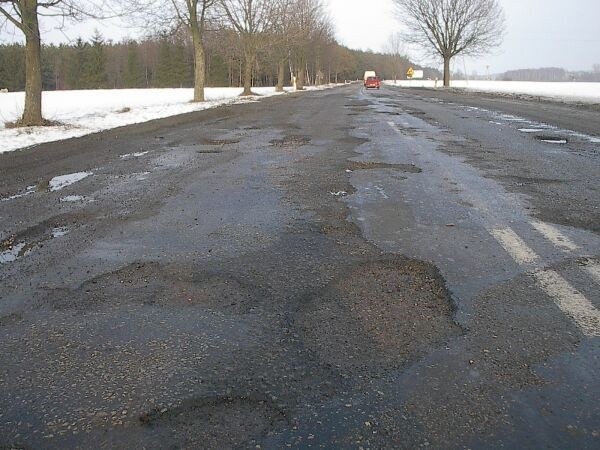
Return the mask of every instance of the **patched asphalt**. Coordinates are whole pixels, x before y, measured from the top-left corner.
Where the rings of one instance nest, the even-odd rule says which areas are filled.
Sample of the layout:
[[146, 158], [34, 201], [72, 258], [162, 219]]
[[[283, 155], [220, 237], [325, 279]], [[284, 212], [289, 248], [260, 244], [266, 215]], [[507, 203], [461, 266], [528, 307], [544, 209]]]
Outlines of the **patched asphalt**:
[[[598, 119], [594, 108], [521, 99], [390, 88], [375, 92], [352, 85], [327, 91], [295, 94], [189, 114], [0, 155], [0, 253], [0, 446], [35, 448], [257, 448], [315, 447], [336, 448], [494, 448], [507, 447], [596, 448], [600, 438], [598, 337], [558, 306], [553, 286], [541, 289], [536, 272], [552, 270], [596, 308], [600, 308], [598, 282], [593, 275], [600, 253], [598, 184], [600, 159], [592, 131]], [[537, 255], [531, 265], [519, 264], [494, 236], [497, 230], [510, 230]], [[92, 174], [58, 190], [51, 189], [54, 177], [83, 173]], [[547, 142], [553, 136], [566, 137], [566, 144]]]

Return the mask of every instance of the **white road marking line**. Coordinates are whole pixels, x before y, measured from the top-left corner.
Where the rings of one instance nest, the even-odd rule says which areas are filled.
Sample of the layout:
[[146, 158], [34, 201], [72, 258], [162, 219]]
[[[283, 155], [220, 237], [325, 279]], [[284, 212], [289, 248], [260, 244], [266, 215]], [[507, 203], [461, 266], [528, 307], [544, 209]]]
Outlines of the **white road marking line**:
[[586, 271], [594, 278], [597, 283], [600, 283], [600, 263], [596, 262], [588, 261], [586, 266], [585, 267]]
[[571, 251], [575, 251], [581, 248], [578, 246], [566, 236], [557, 228], [549, 224], [541, 222], [534, 221], [530, 223], [536, 230], [544, 236], [557, 247], [563, 250]]
[[550, 270], [536, 271], [534, 275], [540, 285], [562, 311], [573, 319], [586, 336], [593, 337], [600, 337], [600, 313], [585, 296], [574, 288], [562, 277], [554, 271]]
[[490, 233], [512, 257], [517, 263], [526, 265], [531, 264], [537, 261], [538, 257], [534, 251], [510, 228], [505, 228], [501, 229], [495, 229], [489, 230]]

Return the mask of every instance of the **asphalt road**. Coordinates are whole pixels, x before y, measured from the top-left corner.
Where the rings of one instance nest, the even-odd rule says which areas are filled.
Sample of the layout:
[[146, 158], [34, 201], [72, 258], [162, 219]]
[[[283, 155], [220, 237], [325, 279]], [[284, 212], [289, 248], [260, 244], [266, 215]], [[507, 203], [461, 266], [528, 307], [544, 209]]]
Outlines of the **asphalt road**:
[[0, 448], [559, 448], [599, 448], [600, 442], [600, 114], [597, 108], [454, 92], [392, 88], [366, 92], [358, 84], [325, 91], [295, 94], [195, 113], [0, 155]]

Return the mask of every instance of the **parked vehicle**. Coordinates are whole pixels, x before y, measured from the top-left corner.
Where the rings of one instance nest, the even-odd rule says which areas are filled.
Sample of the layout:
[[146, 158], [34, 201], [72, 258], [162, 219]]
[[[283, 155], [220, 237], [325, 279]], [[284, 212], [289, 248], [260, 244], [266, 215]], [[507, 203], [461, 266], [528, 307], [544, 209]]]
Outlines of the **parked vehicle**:
[[366, 89], [380, 89], [381, 83], [381, 81], [379, 77], [375, 76], [372, 76], [367, 78], [364, 85]]

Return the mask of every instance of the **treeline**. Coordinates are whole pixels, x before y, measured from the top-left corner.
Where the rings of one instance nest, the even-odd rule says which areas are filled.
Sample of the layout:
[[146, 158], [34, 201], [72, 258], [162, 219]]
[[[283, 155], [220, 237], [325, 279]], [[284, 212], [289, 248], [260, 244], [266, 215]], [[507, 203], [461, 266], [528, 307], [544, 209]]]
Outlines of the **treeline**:
[[[74, 44], [46, 45], [42, 46], [42, 84], [44, 90], [53, 90], [143, 88], [167, 88], [190, 87], [194, 86], [194, 67], [193, 46], [190, 38], [183, 31], [136, 40], [116, 43], [106, 39], [97, 32], [88, 40], [78, 39]], [[340, 45], [332, 38], [310, 46], [310, 54], [306, 57], [305, 77], [309, 85], [360, 79], [365, 70], [374, 70], [381, 76], [388, 79], [404, 79], [407, 69], [412, 65], [408, 59], [402, 56], [352, 50]], [[206, 78], [207, 86], [241, 86], [243, 82], [244, 56], [238, 41], [238, 34], [230, 30], [224, 29], [208, 33], [205, 38]], [[25, 50], [22, 44], [0, 45], [0, 88], [6, 88], [12, 91], [22, 91], [25, 86]], [[257, 56], [252, 76], [254, 86], [273, 86], [276, 82], [278, 71], [278, 61], [267, 45]], [[286, 69], [286, 83], [291, 83], [291, 71]], [[440, 75], [432, 73], [432, 77]]]
[[585, 82], [600, 82], [600, 71], [596, 70], [586, 72], [588, 71], [568, 71], [562, 68], [557, 68], [549, 67], [551, 68], [528, 69], [508, 71], [496, 77], [498, 80], [507, 81], [529, 81], [552, 82], [570, 82], [574, 81]]

